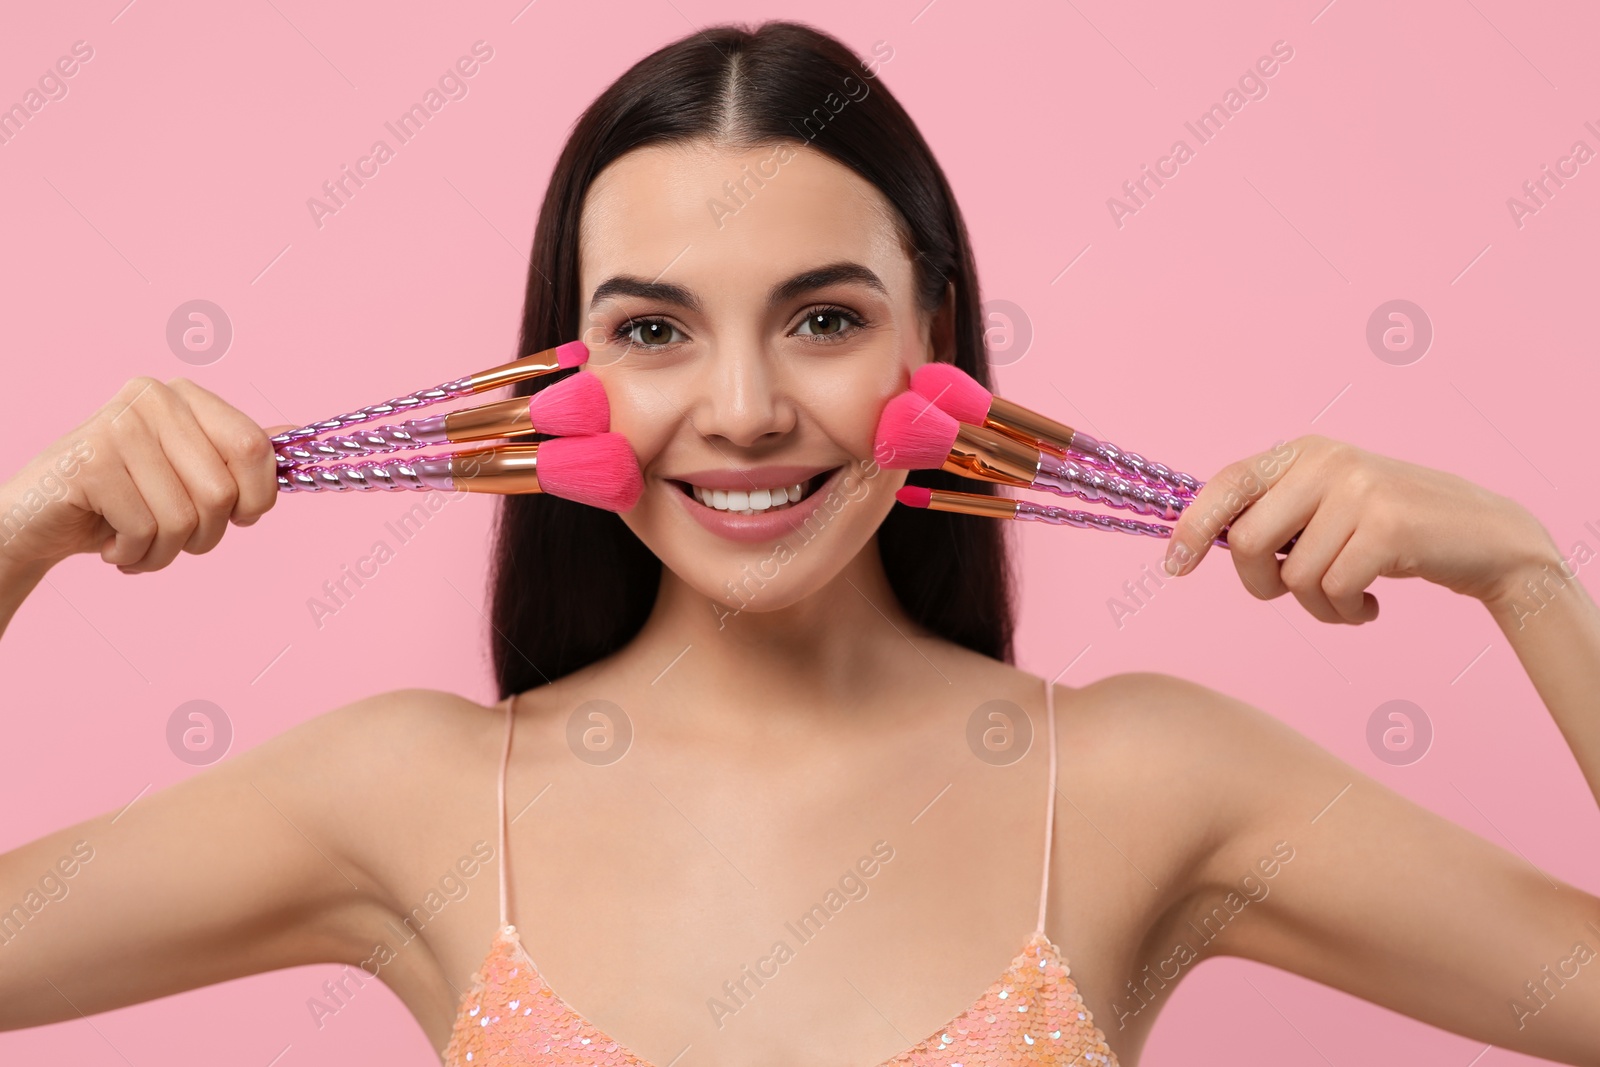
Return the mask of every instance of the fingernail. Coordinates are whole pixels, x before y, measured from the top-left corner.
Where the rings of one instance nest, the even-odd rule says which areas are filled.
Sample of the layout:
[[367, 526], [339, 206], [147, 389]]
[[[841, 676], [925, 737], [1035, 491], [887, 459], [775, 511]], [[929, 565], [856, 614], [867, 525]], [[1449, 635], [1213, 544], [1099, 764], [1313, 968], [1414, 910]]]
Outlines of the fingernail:
[[1163, 562], [1163, 567], [1170, 576], [1178, 576], [1190, 558], [1192, 554], [1185, 544], [1175, 541], [1169, 548], [1167, 556]]

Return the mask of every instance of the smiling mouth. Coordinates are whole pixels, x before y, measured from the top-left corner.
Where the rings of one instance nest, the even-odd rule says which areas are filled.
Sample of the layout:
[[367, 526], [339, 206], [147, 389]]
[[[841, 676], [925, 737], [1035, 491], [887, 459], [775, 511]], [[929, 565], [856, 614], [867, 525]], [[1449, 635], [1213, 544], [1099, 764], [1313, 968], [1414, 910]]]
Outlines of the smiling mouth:
[[751, 488], [742, 490], [711, 489], [680, 481], [673, 481], [676, 486], [703, 506], [717, 511], [745, 516], [763, 514], [786, 509], [806, 499], [839, 468], [835, 468], [817, 475], [803, 482], [785, 486]]

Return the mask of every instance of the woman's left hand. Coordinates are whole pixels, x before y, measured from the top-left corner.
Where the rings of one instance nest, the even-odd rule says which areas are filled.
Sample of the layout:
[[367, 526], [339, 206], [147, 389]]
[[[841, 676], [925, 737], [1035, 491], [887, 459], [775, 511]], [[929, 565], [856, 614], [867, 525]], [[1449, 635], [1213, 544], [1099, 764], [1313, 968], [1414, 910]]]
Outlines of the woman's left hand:
[[[1377, 576], [1420, 577], [1491, 605], [1514, 593], [1519, 583], [1546, 565], [1561, 575], [1561, 557], [1546, 529], [1521, 505], [1453, 474], [1401, 461], [1318, 435], [1306, 435], [1226, 467], [1204, 485], [1175, 525], [1165, 564], [1187, 574], [1210, 549], [1219, 530], [1227, 525], [1228, 551], [1245, 586], [1258, 598], [1271, 599], [1291, 591], [1306, 610], [1323, 622], [1359, 624], [1377, 618], [1378, 600], [1365, 590]], [[1280, 561], [1274, 552], [1302, 530], [1289, 555]]]

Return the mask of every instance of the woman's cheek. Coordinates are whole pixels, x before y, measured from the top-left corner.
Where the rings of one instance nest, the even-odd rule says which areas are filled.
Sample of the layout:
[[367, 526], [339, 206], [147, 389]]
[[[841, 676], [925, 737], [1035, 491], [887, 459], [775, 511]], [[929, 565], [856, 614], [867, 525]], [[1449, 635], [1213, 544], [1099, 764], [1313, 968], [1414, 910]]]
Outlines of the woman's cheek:
[[817, 394], [809, 406], [827, 436], [853, 456], [863, 459], [872, 455], [877, 424], [885, 406], [892, 397], [908, 388], [909, 376], [902, 365], [896, 363], [886, 368], [878, 368], [870, 376], [856, 375], [830, 384], [830, 388]]
[[642, 467], [647, 467], [668, 442], [682, 416], [658, 390], [653, 388], [638, 376], [625, 373], [615, 367], [595, 371], [606, 393], [610, 412], [610, 429], [625, 436], [633, 447]]
[[889, 396], [874, 396], [858, 395], [853, 401], [849, 408], [838, 413], [838, 429], [831, 435], [853, 456], [861, 460], [873, 456], [877, 424]]

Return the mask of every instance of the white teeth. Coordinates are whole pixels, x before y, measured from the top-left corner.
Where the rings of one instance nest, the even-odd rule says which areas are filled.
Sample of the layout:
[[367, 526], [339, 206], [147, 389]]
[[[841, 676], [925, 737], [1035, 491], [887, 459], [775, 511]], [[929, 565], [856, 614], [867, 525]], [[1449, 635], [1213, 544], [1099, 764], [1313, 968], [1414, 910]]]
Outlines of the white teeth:
[[693, 495], [700, 504], [719, 510], [746, 515], [761, 513], [798, 502], [804, 494], [804, 483], [798, 483], [789, 486], [746, 491], [736, 490], [707, 489], [697, 486], [690, 486]]

